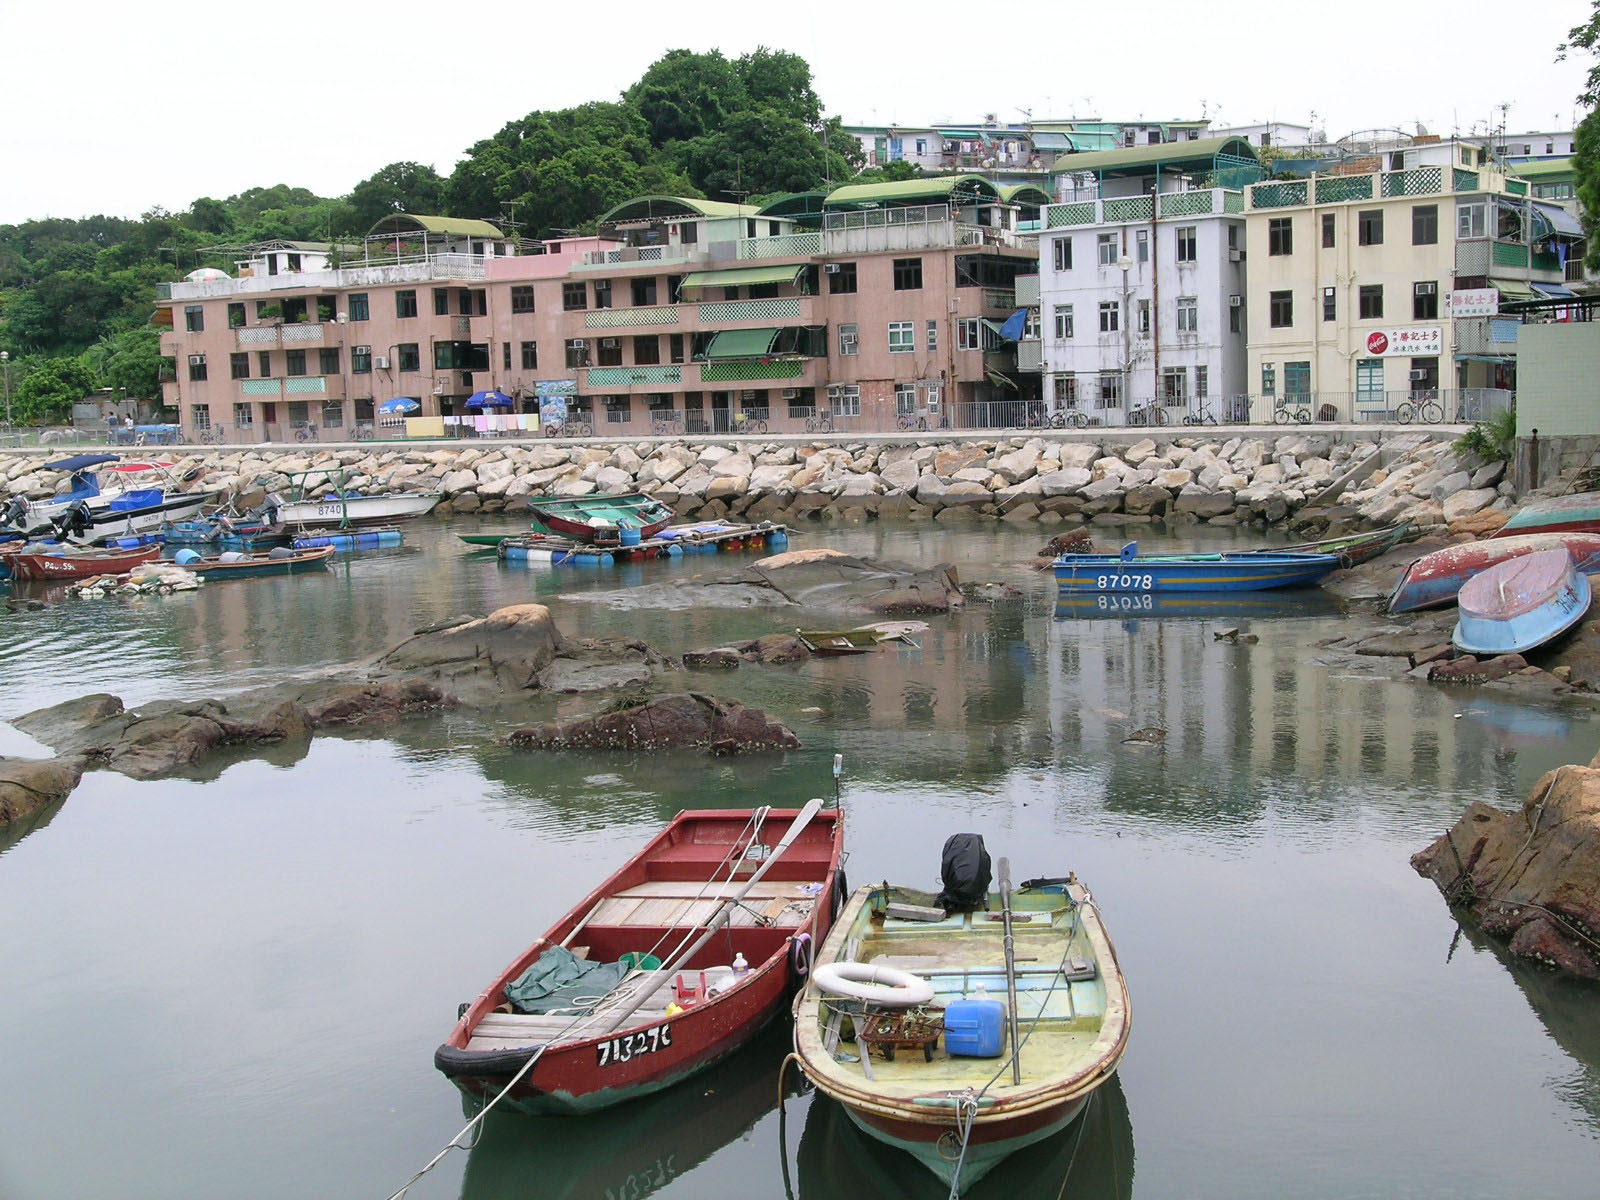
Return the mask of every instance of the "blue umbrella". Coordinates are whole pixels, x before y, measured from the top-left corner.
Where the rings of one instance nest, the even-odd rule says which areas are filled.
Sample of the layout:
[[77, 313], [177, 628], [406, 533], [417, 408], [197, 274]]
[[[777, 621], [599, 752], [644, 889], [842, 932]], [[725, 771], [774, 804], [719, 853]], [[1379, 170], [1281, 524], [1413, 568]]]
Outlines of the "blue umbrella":
[[464, 407], [477, 409], [490, 408], [513, 408], [515, 403], [510, 396], [497, 390], [474, 392], [466, 402]]
[[420, 401], [406, 397], [397, 397], [386, 401], [379, 406], [378, 411], [385, 414], [406, 414], [418, 411], [421, 407]]

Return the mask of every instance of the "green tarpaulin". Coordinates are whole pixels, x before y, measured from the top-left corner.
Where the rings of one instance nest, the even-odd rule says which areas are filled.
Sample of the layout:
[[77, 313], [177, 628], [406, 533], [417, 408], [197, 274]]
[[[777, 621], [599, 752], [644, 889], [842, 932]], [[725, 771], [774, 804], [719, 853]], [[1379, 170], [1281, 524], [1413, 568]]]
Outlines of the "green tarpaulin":
[[627, 974], [629, 968], [622, 963], [598, 963], [579, 959], [563, 947], [556, 946], [548, 949], [516, 980], [506, 986], [506, 997], [517, 1011], [532, 1014], [553, 1013], [562, 1011], [587, 1012], [603, 997], [613, 991]]
[[680, 284], [680, 292], [711, 287], [730, 287], [769, 284], [794, 283], [805, 267], [791, 264], [784, 266], [773, 266], [709, 272], [698, 272], [687, 275]]
[[758, 329], [730, 330], [717, 333], [707, 347], [706, 353], [707, 359], [739, 359], [764, 357], [768, 355], [779, 331], [773, 327]]

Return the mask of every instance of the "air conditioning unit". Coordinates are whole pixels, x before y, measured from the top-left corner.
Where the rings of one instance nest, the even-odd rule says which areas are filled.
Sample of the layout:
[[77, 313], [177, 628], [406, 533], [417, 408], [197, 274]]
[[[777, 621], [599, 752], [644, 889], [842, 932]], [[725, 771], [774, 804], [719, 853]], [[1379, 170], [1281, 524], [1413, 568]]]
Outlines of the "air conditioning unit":
[[601, 347], [607, 349], [615, 349], [620, 348], [621, 342], [621, 338], [601, 338], [600, 343]]
[[829, 263], [824, 265], [824, 274], [839, 274], [842, 270], [842, 264], [834, 263]]
[[1238, 295], [1232, 295], [1229, 299], [1229, 303], [1230, 307], [1236, 308], [1242, 306], [1242, 296]]
[[1436, 282], [1428, 281], [1430, 282], [1420, 282], [1415, 285], [1415, 294], [1420, 295], [1432, 295], [1436, 294], [1437, 288]]
[[1246, 255], [1244, 250], [1236, 248], [1230, 248], [1228, 254], [1229, 262], [1240, 262], [1245, 261]]
[[192, 366], [203, 365], [206, 361], [205, 355], [188, 355], [188, 364]]
[[781, 396], [783, 400], [790, 401], [797, 399], [799, 395], [799, 389], [793, 388], [782, 389]]
[[391, 364], [388, 356], [376, 356], [373, 361], [376, 369], [383, 370], [389, 370]]
[[1409, 373], [1409, 378], [1414, 381], [1420, 381], [1425, 380], [1428, 376], [1428, 371], [1421, 369], [1412, 369]]

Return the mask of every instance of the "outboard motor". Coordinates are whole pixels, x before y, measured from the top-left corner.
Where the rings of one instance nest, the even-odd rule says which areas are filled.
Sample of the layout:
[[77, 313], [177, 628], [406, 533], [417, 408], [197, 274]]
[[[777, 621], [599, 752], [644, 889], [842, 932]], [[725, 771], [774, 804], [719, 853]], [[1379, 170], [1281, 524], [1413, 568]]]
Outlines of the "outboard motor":
[[10, 529], [22, 530], [22, 524], [26, 517], [28, 505], [25, 497], [18, 495], [13, 497], [0, 514], [0, 525]]
[[988, 892], [992, 876], [990, 858], [981, 835], [972, 833], [950, 835], [942, 850], [941, 873], [943, 888], [935, 902], [948, 913], [973, 911], [987, 906]]
[[64, 541], [71, 537], [82, 538], [90, 528], [92, 522], [87, 504], [79, 500], [52, 522], [58, 540]]

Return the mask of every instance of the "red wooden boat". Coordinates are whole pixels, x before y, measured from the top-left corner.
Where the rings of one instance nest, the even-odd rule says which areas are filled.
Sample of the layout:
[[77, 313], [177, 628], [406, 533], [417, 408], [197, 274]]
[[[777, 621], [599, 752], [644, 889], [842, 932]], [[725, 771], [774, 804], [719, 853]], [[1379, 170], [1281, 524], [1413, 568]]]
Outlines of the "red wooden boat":
[[158, 544], [129, 550], [56, 552], [34, 552], [20, 551], [4, 554], [3, 558], [16, 578], [27, 581], [61, 581], [127, 573], [140, 564], [156, 559], [162, 550]]
[[471, 1099], [498, 1103], [528, 1113], [578, 1115], [662, 1089], [719, 1060], [747, 1041], [780, 1009], [809, 969], [812, 951], [827, 934], [842, 894], [843, 813], [814, 800], [802, 810], [739, 809], [686, 812], [512, 962], [464, 1011], [445, 1043], [435, 1053], [435, 1066]]
[[1454, 602], [1463, 585], [1472, 577], [1503, 561], [1549, 549], [1565, 549], [1570, 553], [1580, 574], [1600, 571], [1600, 533], [1561, 532], [1488, 539], [1451, 546], [1424, 556], [1409, 564], [1396, 583], [1389, 605], [1390, 613], [1405, 612]]
[[1512, 514], [1506, 525], [1490, 537], [1497, 539], [1536, 533], [1567, 532], [1600, 532], [1600, 491], [1561, 496], [1525, 505]]
[[639, 541], [652, 537], [673, 520], [673, 509], [653, 497], [640, 491], [612, 494], [595, 494], [578, 497], [539, 496], [529, 498], [526, 503], [533, 516], [534, 531], [554, 534], [587, 543], [609, 545], [626, 544], [634, 534]]

